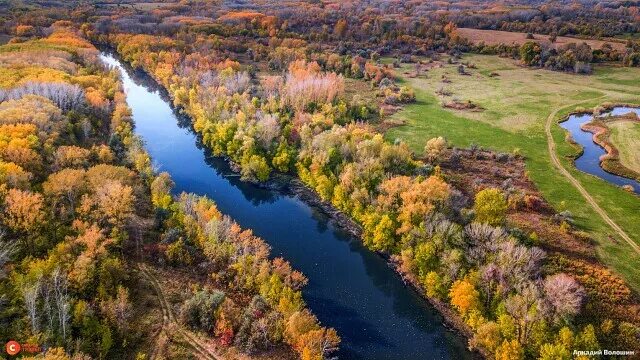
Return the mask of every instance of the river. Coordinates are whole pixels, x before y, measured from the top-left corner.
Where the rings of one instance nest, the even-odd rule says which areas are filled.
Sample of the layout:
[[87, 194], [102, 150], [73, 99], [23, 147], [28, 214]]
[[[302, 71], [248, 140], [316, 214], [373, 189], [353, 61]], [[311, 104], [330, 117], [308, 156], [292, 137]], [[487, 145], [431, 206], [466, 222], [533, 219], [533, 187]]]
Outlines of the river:
[[134, 72], [110, 54], [102, 53], [101, 59], [121, 72], [127, 100], [132, 110], [136, 133], [144, 139], [146, 149], [161, 171], [169, 172], [176, 184], [175, 193], [185, 191], [207, 196], [214, 200], [222, 212], [229, 215], [243, 227], [251, 229], [271, 245], [273, 256], [282, 256], [308, 277], [309, 283], [303, 290], [303, 296], [309, 307], [324, 325], [334, 327], [342, 338], [341, 348], [337, 355], [342, 359], [466, 359], [472, 357], [463, 338], [447, 329], [440, 314], [412, 289], [407, 287], [381, 257], [366, 249], [360, 241], [334, 225], [325, 214], [294, 196], [258, 187], [240, 180], [224, 160], [211, 156], [203, 147], [186, 120], [176, 115], [162, 93], [148, 76]]
[[[573, 114], [568, 117], [566, 121], [559, 123], [562, 127], [570, 132], [572, 137], [584, 150], [582, 155], [575, 159], [575, 166], [582, 171], [596, 176], [615, 185], [620, 186], [629, 185], [633, 187], [635, 193], [640, 193], [640, 182], [635, 180], [610, 173], [601, 168], [600, 157], [606, 154], [606, 150], [602, 147], [593, 141], [593, 134], [581, 129], [581, 125], [590, 121], [594, 118], [592, 114], [580, 113], [582, 114]], [[640, 116], [640, 108], [627, 107], [623, 106], [614, 108], [610, 111], [602, 114], [599, 116], [618, 115], [622, 115], [633, 111]]]

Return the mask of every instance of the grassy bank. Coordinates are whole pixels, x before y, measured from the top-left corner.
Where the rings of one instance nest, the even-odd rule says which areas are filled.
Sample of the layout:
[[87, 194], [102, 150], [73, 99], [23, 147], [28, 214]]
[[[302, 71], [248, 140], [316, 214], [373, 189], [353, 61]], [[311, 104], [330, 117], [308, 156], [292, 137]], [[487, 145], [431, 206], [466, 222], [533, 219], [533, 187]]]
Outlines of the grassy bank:
[[618, 149], [619, 153], [620, 161], [624, 166], [640, 174], [640, 123], [636, 123], [627, 121], [616, 121], [607, 124], [611, 131], [610, 140], [614, 146]]

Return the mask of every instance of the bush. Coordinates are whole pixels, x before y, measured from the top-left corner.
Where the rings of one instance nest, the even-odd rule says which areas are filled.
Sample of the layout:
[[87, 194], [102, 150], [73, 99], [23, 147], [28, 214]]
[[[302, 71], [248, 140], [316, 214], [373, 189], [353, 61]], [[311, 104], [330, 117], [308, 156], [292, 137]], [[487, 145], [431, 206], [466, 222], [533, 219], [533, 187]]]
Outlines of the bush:
[[182, 305], [181, 312], [181, 318], [184, 323], [193, 329], [197, 329], [208, 332], [212, 332], [214, 330], [216, 321], [215, 314], [216, 311], [223, 301], [225, 297], [224, 292], [217, 290], [210, 291], [208, 290], [201, 290], [196, 293]]
[[193, 263], [193, 258], [190, 253], [188, 248], [182, 239], [177, 240], [166, 247], [165, 254], [170, 263], [177, 265], [189, 265]]

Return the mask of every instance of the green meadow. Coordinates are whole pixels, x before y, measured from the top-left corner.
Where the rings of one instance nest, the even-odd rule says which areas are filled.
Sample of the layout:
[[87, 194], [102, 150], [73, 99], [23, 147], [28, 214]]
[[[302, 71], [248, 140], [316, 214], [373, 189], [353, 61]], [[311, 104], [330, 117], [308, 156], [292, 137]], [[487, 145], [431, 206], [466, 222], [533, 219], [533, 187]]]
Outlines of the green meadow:
[[[386, 132], [388, 140], [400, 139], [408, 143], [414, 151], [421, 152], [427, 140], [437, 136], [444, 136], [453, 146], [466, 147], [474, 144], [501, 152], [518, 152], [525, 157], [529, 175], [544, 196], [558, 211], [570, 210], [579, 228], [590, 233], [598, 244], [599, 254], [603, 261], [627, 279], [636, 290], [640, 290], [640, 256], [609, 227], [565, 177], [552, 165], [544, 129], [549, 114], [559, 110], [552, 126], [552, 134], [557, 146], [557, 151], [563, 165], [578, 180], [609, 215], [636, 243], [640, 244], [640, 197], [575, 169], [571, 161], [581, 150], [566, 140], [566, 131], [556, 124], [575, 109], [596, 107], [604, 103], [640, 103], [640, 69], [597, 66], [591, 76], [579, 75], [520, 67], [514, 60], [485, 55], [468, 55], [461, 60], [466, 63], [473, 64], [478, 68], [465, 68], [470, 75], [458, 74], [458, 65], [443, 63], [415, 77], [408, 76], [414, 72], [414, 65], [404, 65], [398, 72], [402, 82], [415, 90], [417, 102], [392, 115], [389, 121], [399, 124]], [[454, 100], [469, 101], [482, 107], [484, 111], [454, 110], [444, 108], [441, 103]], [[450, 96], [440, 96], [438, 92], [448, 92]], [[443, 83], [443, 77], [451, 81]]]

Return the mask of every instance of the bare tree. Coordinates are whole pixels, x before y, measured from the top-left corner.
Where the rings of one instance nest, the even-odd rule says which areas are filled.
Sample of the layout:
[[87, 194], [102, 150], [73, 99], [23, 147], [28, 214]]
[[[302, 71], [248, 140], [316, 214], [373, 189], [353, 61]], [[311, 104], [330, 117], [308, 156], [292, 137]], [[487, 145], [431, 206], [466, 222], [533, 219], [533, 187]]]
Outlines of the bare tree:
[[520, 245], [513, 240], [510, 240], [500, 245], [495, 261], [500, 273], [500, 282], [504, 289], [508, 291], [516, 288], [522, 284], [526, 284], [529, 280], [534, 280], [540, 277], [541, 263], [545, 257], [545, 252], [536, 247], [527, 248], [526, 246]]
[[12, 255], [16, 251], [17, 246], [15, 242], [3, 241], [4, 235], [4, 230], [0, 230], [0, 278], [3, 278], [5, 275], [4, 270], [4, 266], [9, 262]]
[[91, 122], [87, 119], [86, 118], [82, 120], [81, 125], [82, 130], [84, 139], [86, 140], [89, 139], [91, 134], [92, 128]]
[[41, 280], [41, 276], [36, 279], [34, 283], [30, 284], [26, 284], [22, 290], [23, 297], [29, 318], [31, 323], [32, 333], [36, 335], [39, 331], [39, 325], [37, 303], [38, 298], [40, 290]]
[[66, 275], [60, 268], [56, 268], [53, 273], [51, 279], [53, 288], [58, 317], [59, 326], [62, 332], [63, 339], [66, 339], [66, 332], [70, 314], [70, 308], [68, 292], [68, 283]]
[[250, 77], [247, 72], [234, 72], [230, 77], [225, 78], [223, 83], [228, 95], [232, 95], [236, 93], [240, 94], [244, 92], [249, 88], [250, 84]]
[[584, 288], [572, 277], [564, 273], [559, 273], [546, 278], [544, 282], [544, 287], [545, 299], [551, 306], [555, 320], [557, 320], [578, 314], [586, 295]]
[[281, 131], [277, 115], [271, 114], [265, 114], [261, 112], [256, 113], [257, 123], [257, 137], [259, 142], [264, 149], [268, 150], [272, 145], [274, 140], [279, 136]]
[[132, 306], [129, 300], [129, 294], [125, 287], [119, 286], [117, 291], [117, 295], [114, 304], [114, 312], [115, 318], [119, 328], [125, 333], [130, 319], [132, 315]]
[[508, 240], [508, 235], [503, 228], [493, 227], [487, 224], [475, 223], [475, 222], [468, 225], [464, 228], [464, 233], [467, 245], [466, 253], [468, 254], [468, 258], [473, 264], [480, 265], [486, 263], [487, 257], [488, 257], [496, 253], [500, 245]]
[[48, 324], [48, 328], [51, 333], [54, 329], [54, 310], [52, 304], [52, 288], [50, 282], [46, 282], [42, 285], [43, 305], [43, 310], [47, 316]]
[[84, 91], [79, 85], [73, 85], [63, 82], [27, 82], [27, 83], [9, 90], [0, 90], [0, 102], [19, 99], [26, 95], [32, 94], [44, 97], [50, 100], [60, 108], [65, 111], [80, 109], [85, 103]]
[[[0, 279], [4, 278], [6, 275], [4, 268], [7, 263], [11, 260], [11, 257], [15, 251], [17, 247], [17, 243], [15, 242], [3, 241], [4, 234], [4, 230], [0, 230]], [[2, 311], [4, 306], [6, 294], [0, 294], [0, 311]]]

